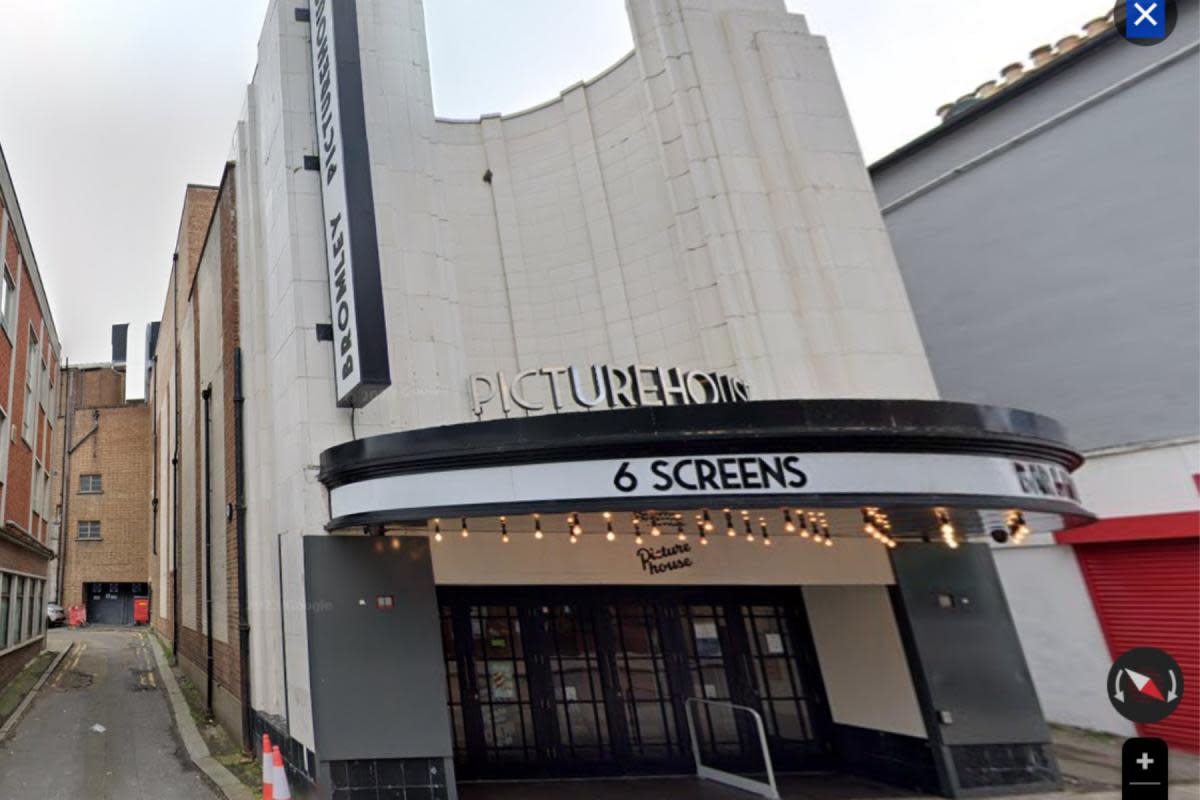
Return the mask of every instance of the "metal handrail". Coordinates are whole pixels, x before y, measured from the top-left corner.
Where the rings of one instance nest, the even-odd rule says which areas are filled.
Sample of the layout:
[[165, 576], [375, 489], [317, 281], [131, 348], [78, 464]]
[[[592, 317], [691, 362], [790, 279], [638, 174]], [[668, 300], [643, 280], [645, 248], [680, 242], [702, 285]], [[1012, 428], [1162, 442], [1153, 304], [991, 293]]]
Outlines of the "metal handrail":
[[[685, 713], [698, 777], [722, 783], [775, 800], [780, 800], [762, 716], [758, 711], [747, 706], [695, 697], [688, 697], [685, 702]], [[693, 711], [693, 704], [719, 707], [748, 712], [754, 718], [766, 769], [767, 781], [763, 782], [707, 766], [702, 763], [699, 743]]]

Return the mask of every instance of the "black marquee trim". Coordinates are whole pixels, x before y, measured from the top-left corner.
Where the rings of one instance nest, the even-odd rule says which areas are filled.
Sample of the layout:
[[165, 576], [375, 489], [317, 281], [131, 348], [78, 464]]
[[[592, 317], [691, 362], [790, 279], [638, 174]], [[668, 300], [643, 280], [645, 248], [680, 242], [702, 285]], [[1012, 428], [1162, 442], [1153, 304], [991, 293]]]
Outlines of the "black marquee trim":
[[639, 408], [616, 411], [583, 412], [458, 424], [374, 436], [331, 447], [321, 454], [319, 479], [328, 489], [376, 477], [457, 469], [591, 459], [747, 452], [822, 452], [853, 451], [951, 453], [1031, 458], [1053, 462], [1074, 471], [1084, 459], [1066, 444], [1064, 430], [1055, 420], [1030, 412], [991, 406], [937, 401], [853, 400], [780, 400], [725, 404]]

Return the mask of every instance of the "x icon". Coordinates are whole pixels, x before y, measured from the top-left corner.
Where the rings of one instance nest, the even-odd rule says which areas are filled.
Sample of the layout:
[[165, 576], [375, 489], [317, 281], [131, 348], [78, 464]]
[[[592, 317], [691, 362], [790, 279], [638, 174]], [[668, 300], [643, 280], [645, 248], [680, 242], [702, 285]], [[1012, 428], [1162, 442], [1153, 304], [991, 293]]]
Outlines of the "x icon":
[[1149, 8], [1143, 8], [1139, 2], [1133, 5], [1140, 15], [1134, 23], [1135, 27], [1143, 22], [1148, 20], [1150, 26], [1157, 26], [1157, 21], [1153, 18], [1152, 13], [1157, 7], [1157, 2], [1149, 4]]

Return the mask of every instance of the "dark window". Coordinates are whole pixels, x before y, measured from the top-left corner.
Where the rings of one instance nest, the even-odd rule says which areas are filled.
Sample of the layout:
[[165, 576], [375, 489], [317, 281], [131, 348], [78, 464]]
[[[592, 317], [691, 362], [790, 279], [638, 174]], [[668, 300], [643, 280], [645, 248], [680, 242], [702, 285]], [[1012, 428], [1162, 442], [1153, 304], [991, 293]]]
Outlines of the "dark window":
[[7, 574], [0, 574], [0, 650], [6, 649], [8, 642], [8, 622], [10, 610], [10, 599], [14, 578]]
[[90, 521], [78, 521], [78, 538], [82, 540], [97, 540], [101, 538], [101, 530], [99, 521], [92, 520]]
[[80, 487], [79, 491], [81, 494], [102, 493], [102, 482], [101, 475], [97, 474], [82, 474], [80, 477]]

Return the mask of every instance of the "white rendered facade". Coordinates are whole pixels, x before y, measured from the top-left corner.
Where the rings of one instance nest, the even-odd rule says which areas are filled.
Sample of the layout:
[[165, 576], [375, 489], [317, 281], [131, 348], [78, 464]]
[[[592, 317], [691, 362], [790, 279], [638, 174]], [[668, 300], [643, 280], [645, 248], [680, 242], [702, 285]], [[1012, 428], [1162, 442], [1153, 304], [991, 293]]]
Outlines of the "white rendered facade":
[[355, 437], [470, 421], [468, 375], [564, 363], [658, 364], [733, 373], [747, 380], [755, 399], [842, 397], [935, 398], [934, 385], [824, 39], [810, 34], [802, 17], [786, 13], [780, 0], [717, 0], [629, 5], [636, 50], [596, 79], [567, 88], [560, 98], [518, 114], [472, 121], [437, 120], [433, 110], [421, 3], [412, 0], [358, 1], [363, 86], [393, 385], [358, 412], [335, 408], [330, 344], [316, 340], [315, 327], [331, 320], [317, 172], [304, 170], [304, 157], [317, 154], [308, 23], [295, 19], [292, 4], [272, 2], [259, 45], [259, 62], [235, 140], [246, 433], [248, 574], [252, 632], [253, 704], [257, 710], [289, 718], [291, 736], [312, 746], [300, 537], [324, 535], [329, 510], [315, 468], [322, 450]]

